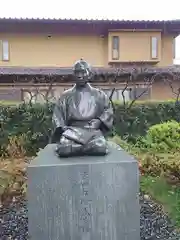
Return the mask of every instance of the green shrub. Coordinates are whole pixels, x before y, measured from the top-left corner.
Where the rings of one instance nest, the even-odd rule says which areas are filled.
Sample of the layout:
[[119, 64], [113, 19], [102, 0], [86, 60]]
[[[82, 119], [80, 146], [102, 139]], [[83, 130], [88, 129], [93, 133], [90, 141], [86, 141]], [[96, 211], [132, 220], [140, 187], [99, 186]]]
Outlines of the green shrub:
[[150, 127], [145, 137], [141, 137], [138, 139], [137, 140], [136, 146], [142, 148], [146, 148], [149, 150], [153, 150], [156, 152], [163, 152], [176, 151], [180, 150], [180, 123], [179, 123], [175, 121], [169, 121], [161, 124], [157, 124]]
[[23, 104], [18, 106], [0, 106], [0, 114], [1, 118], [0, 121], [1, 125], [0, 138], [0, 155], [4, 154], [5, 148], [9, 143], [9, 139], [14, 136], [21, 137], [23, 134], [25, 138], [24, 147], [27, 153], [33, 155], [37, 152], [39, 148], [43, 148], [48, 142], [50, 135], [51, 129], [51, 125], [52, 105], [44, 105], [36, 104], [31, 106], [29, 105]]
[[178, 184], [180, 183], [180, 156], [179, 152], [166, 152], [162, 153], [156, 152], [151, 149], [146, 148], [146, 149], [139, 148], [135, 145], [130, 144], [126, 141], [122, 140], [120, 137], [116, 136], [110, 139], [113, 141], [135, 157], [137, 160], [139, 164], [139, 169], [142, 175], [151, 176], [162, 176], [166, 177], [166, 179], [171, 181], [171, 183]]
[[[1, 129], [0, 134], [0, 155], [4, 154], [5, 148], [9, 143], [9, 139], [14, 136], [20, 137], [24, 134], [26, 139], [24, 142], [24, 147], [27, 154], [34, 155], [39, 149], [44, 147], [48, 142], [51, 132], [51, 118], [52, 116], [53, 104], [46, 104], [42, 105], [38, 104], [29, 105], [23, 104], [15, 106], [0, 105], [0, 125]], [[167, 102], [155, 102], [143, 103], [143, 102], [135, 104], [129, 109], [125, 108], [122, 104], [116, 103], [115, 106], [115, 121], [113, 130], [111, 135], [118, 135], [129, 142], [136, 143], [136, 138], [139, 136], [145, 136], [146, 132], [152, 125], [160, 123], [171, 120], [178, 120], [180, 111], [180, 105], [175, 106], [174, 102], [169, 101]]]

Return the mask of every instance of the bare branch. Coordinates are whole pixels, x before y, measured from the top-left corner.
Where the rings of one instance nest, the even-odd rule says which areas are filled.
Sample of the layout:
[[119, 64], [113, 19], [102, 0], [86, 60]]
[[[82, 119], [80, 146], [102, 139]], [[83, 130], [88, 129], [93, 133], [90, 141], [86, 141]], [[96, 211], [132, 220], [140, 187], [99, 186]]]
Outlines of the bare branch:
[[126, 90], [129, 89], [129, 91], [133, 90], [137, 87], [137, 83], [138, 77], [140, 74], [144, 73], [144, 68], [140, 67], [141, 68], [133, 67], [129, 78], [128, 78], [122, 91], [123, 104], [125, 107], [126, 111], [130, 110], [130, 109], [135, 102], [142, 96], [147, 92], [152, 85], [154, 81], [154, 77], [150, 78], [144, 77], [143, 82], [144, 87], [144, 91], [143, 91], [139, 94], [134, 96], [134, 98], [130, 103], [126, 104], [125, 93]]
[[122, 94], [121, 92], [123, 99], [123, 105], [126, 109], [126, 102], [125, 95], [124, 94], [128, 87], [128, 82], [126, 82], [126, 84], [123, 90], [122, 89]]
[[125, 86], [123, 89], [121, 95], [122, 93], [123, 103], [124, 108], [126, 108], [126, 101], [125, 96], [125, 92], [128, 88], [129, 84], [129, 79], [127, 79]]
[[172, 92], [175, 96], [175, 102], [178, 102], [180, 97], [180, 78], [179, 74], [175, 74], [171, 72], [169, 72], [169, 78], [165, 78], [164, 81], [166, 84], [167, 82]]
[[146, 87], [144, 88], [144, 92], [143, 90], [139, 95], [136, 95], [135, 97], [128, 106], [128, 110], [127, 108], [128, 111], [136, 101], [148, 91], [149, 87], [151, 87], [153, 83], [152, 81], [148, 81], [150, 82], [146, 83]]

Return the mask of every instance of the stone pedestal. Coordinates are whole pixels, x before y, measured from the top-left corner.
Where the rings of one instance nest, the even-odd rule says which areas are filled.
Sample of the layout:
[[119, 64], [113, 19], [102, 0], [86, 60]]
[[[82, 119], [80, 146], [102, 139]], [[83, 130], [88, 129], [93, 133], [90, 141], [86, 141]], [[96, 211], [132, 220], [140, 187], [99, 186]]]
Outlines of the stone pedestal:
[[73, 157], [66, 159], [65, 158], [59, 159], [55, 154], [55, 144], [49, 144], [45, 149], [40, 152], [38, 156], [33, 160], [28, 168], [28, 206], [29, 228], [29, 233], [32, 240], [140, 240], [140, 213], [138, 193], [139, 193], [139, 178], [138, 165], [135, 159], [124, 151], [113, 146], [110, 147], [111, 153], [104, 157]]

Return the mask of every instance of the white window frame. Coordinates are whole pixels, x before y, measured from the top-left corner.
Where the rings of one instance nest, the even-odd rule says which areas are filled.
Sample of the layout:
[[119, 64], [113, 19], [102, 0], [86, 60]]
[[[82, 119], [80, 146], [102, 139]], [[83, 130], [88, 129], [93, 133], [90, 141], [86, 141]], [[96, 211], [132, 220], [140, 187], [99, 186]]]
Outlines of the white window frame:
[[151, 37], [151, 59], [158, 59], [158, 38], [156, 37]]
[[2, 40], [2, 61], [9, 61], [9, 42], [6, 40]]
[[[119, 60], [120, 55], [119, 51], [120, 47], [120, 43], [119, 40], [120, 42], [119, 36], [112, 36], [112, 60]], [[116, 43], [115, 41], [116, 38]]]

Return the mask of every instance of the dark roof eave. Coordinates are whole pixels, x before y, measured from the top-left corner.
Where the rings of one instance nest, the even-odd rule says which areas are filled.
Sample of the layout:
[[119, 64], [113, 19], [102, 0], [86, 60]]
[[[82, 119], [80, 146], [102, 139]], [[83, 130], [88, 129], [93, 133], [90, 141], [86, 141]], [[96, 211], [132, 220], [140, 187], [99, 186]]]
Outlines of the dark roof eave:
[[81, 19], [39, 19], [5, 18], [0, 18], [0, 32], [8, 32], [15, 31], [26, 32], [31, 31], [31, 32], [35, 31], [36, 32], [40, 31], [45, 32], [68, 32], [72, 31], [77, 32], [81, 30], [87, 32], [96, 32], [99, 34], [107, 34], [108, 30], [111, 29], [158, 29], [167, 32], [178, 34], [180, 34], [180, 20], [157, 21], [133, 20], [113, 20]]

